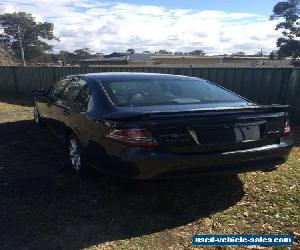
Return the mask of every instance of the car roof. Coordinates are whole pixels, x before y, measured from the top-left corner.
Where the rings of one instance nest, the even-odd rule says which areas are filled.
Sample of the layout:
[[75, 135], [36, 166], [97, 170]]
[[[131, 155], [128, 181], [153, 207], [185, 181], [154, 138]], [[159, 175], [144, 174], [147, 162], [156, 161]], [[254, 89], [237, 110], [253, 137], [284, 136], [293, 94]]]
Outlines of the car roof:
[[124, 72], [107, 72], [105, 73], [93, 73], [79, 74], [81, 75], [79, 76], [96, 78], [98, 80], [117, 80], [124, 79], [122, 80], [131, 79], [174, 79], [187, 79], [185, 80], [192, 79], [198, 79], [200, 78], [177, 75], [166, 74], [152, 73], [144, 73]]

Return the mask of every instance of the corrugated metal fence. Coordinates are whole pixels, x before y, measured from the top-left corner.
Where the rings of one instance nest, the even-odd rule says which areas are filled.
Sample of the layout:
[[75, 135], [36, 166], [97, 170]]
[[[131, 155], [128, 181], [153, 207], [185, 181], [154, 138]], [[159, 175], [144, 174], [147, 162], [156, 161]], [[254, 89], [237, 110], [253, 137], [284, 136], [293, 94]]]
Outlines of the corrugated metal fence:
[[292, 106], [291, 113], [293, 120], [300, 123], [300, 69], [290, 68], [173, 68], [151, 67], [118, 67], [114, 66], [106, 67], [14, 67], [4, 66], [0, 68], [0, 93], [13, 93], [29, 95], [32, 89], [41, 88], [47, 88], [56, 81], [68, 75], [81, 73], [102, 72], [145, 72], [164, 73], [200, 77], [217, 83], [249, 99], [262, 104], [274, 104], [272, 103], [288, 104]]

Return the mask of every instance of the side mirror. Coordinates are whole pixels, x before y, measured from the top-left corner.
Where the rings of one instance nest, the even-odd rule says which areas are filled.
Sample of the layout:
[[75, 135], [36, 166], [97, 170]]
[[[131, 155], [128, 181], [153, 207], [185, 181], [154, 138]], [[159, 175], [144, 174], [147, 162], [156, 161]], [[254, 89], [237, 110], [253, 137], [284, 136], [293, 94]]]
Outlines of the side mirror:
[[34, 89], [36, 90], [32, 90], [32, 95], [33, 97], [46, 96], [47, 95], [47, 91], [44, 89]]

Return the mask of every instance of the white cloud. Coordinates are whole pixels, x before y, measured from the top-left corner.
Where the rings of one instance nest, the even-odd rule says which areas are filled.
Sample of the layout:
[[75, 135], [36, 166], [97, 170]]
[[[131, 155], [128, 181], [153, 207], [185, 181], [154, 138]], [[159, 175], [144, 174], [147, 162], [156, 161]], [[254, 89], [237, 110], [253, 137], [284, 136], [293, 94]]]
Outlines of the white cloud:
[[0, 13], [19, 11], [31, 12], [39, 20], [54, 22], [56, 34], [60, 37], [60, 42], [52, 42], [56, 50], [65, 49], [72, 51], [79, 48], [90, 47], [93, 51], [108, 53], [116, 50], [123, 51], [129, 48], [134, 48], [140, 51], [166, 49], [173, 51], [188, 51], [196, 49], [203, 49], [210, 54], [216, 54], [229, 53], [243, 50], [248, 53], [255, 53], [261, 48], [268, 52], [276, 48], [276, 40], [280, 33], [274, 30], [277, 21], [269, 21], [267, 17], [250, 13], [231, 13], [219, 11], [182, 9], [168, 9], [164, 7], [139, 5], [91, 0], [78, 1], [74, 0], [61, 0], [57, 1], [49, 0], [27, 0], [26, 2], [19, 0], [1, 0], [0, 5]]

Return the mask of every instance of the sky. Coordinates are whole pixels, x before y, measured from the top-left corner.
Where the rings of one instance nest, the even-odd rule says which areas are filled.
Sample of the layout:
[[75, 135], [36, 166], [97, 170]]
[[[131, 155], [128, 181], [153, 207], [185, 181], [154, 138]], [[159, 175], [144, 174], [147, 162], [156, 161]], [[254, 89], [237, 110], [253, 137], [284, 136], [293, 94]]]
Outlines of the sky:
[[127, 0], [122, 2], [126, 3], [141, 4], [149, 5], [164, 6], [168, 8], [179, 8], [186, 9], [186, 8], [202, 10], [216, 10], [230, 12], [250, 12], [264, 15], [268, 16], [271, 14], [273, 6], [280, 1], [276, 0], [251, 0], [247, 1], [239, 0], [185, 0], [187, 1], [181, 0], [163, 0], [165, 1], [157, 0]]
[[56, 37], [60, 38], [60, 42], [51, 42], [55, 51], [64, 50], [73, 51], [81, 48], [88, 47], [94, 52], [109, 53], [115, 51], [125, 51], [129, 48], [134, 48], [138, 53], [147, 50], [154, 52], [163, 48], [173, 52], [180, 51], [186, 52], [202, 48], [208, 55], [227, 54], [241, 51], [251, 54], [262, 50], [267, 54], [276, 48], [276, 40], [280, 36], [280, 32], [274, 30], [277, 22], [269, 20], [273, 7], [278, 1], [274, 0], [253, 0], [249, 1], [237, 0], [164, 0], [123, 0], [117, 1], [93, 0], [0, 0], [0, 13], [20, 11], [31, 12], [38, 22], [46, 21], [54, 23]]

